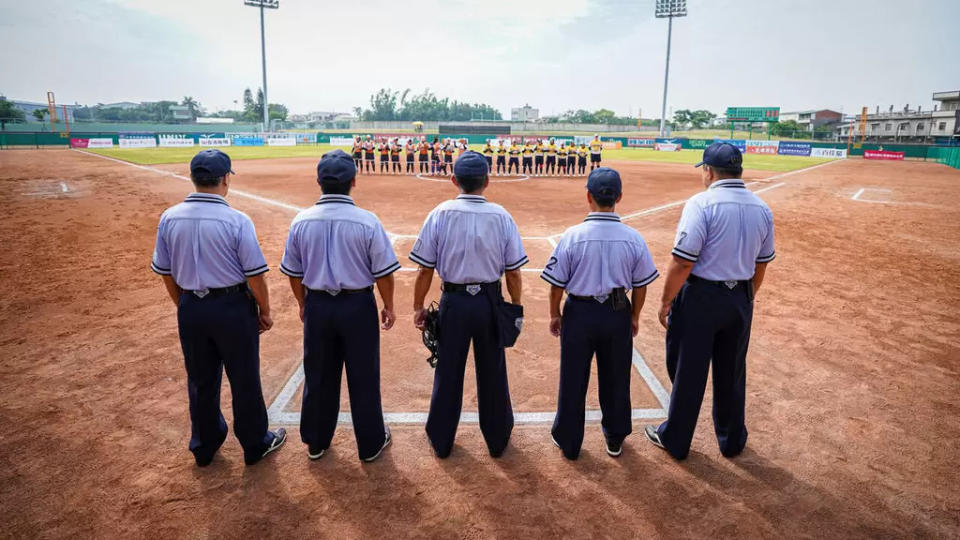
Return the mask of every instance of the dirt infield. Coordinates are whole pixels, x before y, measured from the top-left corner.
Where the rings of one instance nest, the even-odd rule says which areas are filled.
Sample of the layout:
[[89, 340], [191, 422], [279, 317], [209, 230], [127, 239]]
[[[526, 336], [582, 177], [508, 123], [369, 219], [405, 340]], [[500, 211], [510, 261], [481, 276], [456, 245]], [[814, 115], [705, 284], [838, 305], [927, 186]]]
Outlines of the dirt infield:
[[[158, 214], [190, 191], [190, 184], [162, 172], [184, 174], [186, 165], [136, 167], [76, 151], [0, 151], [0, 192], [6, 208], [0, 228], [2, 282], [0, 412], [0, 523], [9, 537], [450, 537], [955, 537], [960, 535], [960, 419], [960, 315], [960, 249], [960, 172], [939, 165], [848, 160], [785, 175], [747, 171], [747, 182], [769, 202], [777, 222], [778, 253], [759, 296], [748, 365], [748, 426], [752, 433], [744, 455], [731, 460], [720, 457], [712, 431], [708, 390], [689, 460], [678, 464], [643, 439], [640, 417], [619, 461], [605, 456], [598, 422], [588, 425], [582, 458], [566, 462], [550, 441], [548, 424], [519, 424], [503, 459], [490, 459], [476, 424], [462, 424], [452, 458], [440, 461], [431, 454], [421, 423], [394, 423], [394, 444], [377, 464], [360, 465], [349, 426], [339, 429], [328, 456], [310, 463], [295, 431], [286, 447], [263, 463], [246, 469], [238, 443], [231, 437], [211, 467], [198, 470], [186, 448], [188, 425], [185, 381], [173, 308], [149, 265]], [[276, 270], [293, 210], [316, 202], [315, 159], [237, 161], [234, 188], [289, 207], [231, 194], [230, 203], [252, 217], [272, 271], [268, 275], [276, 325], [262, 340], [262, 376], [269, 405], [287, 384], [299, 365], [301, 331], [285, 276]], [[616, 162], [628, 190], [619, 209], [645, 235], [659, 269], [666, 267], [681, 200], [698, 191], [699, 179], [688, 165]], [[583, 178], [494, 184], [487, 195], [515, 215], [534, 269], [542, 267], [551, 249], [549, 237], [578, 222], [585, 213]], [[555, 409], [558, 345], [546, 332], [548, 286], [533, 272], [525, 272], [526, 331], [507, 359], [515, 411], [548, 414]], [[397, 329], [383, 334], [383, 407], [394, 414], [426, 412], [432, 375], [411, 319], [412, 272], [399, 272]], [[358, 204], [377, 213], [392, 234], [403, 267], [414, 268], [406, 256], [425, 213], [453, 193], [452, 185], [407, 177], [361, 176], [355, 194]], [[654, 316], [663, 281], [651, 285], [635, 345], [656, 382], [670, 390], [663, 364], [663, 333]], [[634, 372], [633, 407], [650, 415], [662, 407], [654, 383]], [[469, 366], [464, 411], [476, 411], [475, 387]], [[597, 408], [595, 378], [587, 404]], [[284, 412], [298, 411], [297, 393]], [[228, 391], [223, 412], [230, 419]]]

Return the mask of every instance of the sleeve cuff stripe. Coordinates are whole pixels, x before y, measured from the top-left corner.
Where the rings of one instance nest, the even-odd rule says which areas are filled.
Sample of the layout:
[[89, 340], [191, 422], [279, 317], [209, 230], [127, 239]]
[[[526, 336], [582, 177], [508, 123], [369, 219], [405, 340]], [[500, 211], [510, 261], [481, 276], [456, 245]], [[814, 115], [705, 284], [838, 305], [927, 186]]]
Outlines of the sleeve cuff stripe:
[[696, 254], [694, 254], [681, 249], [678, 247], [674, 247], [672, 251], [677, 252], [687, 255], [691, 257], [697, 258], [699, 256]]
[[151, 264], [151, 270], [156, 273], [160, 275], [172, 275], [172, 274], [171, 270], [165, 269], [163, 269], [153, 264]]
[[172, 269], [170, 268], [161, 267], [154, 262], [152, 262], [151, 265], [152, 268], [162, 271], [168, 271], [168, 272]]
[[247, 270], [243, 270], [245, 274], [257, 273], [263, 270], [263, 269], [267, 269], [269, 268], [267, 264], [263, 264], [262, 266]]
[[300, 278], [304, 276], [304, 272], [295, 272], [286, 267], [282, 263], [279, 268], [282, 273], [291, 277]]
[[516, 262], [505, 267], [506, 270], [514, 270], [528, 263], [529, 261], [528, 257], [524, 256], [523, 258]]
[[379, 279], [395, 272], [401, 268], [399, 262], [395, 262], [394, 264], [385, 269], [373, 274], [374, 279]]
[[679, 251], [675, 248], [672, 252], [672, 254], [676, 256], [692, 262], [697, 262], [697, 256], [695, 256], [689, 255]]
[[774, 260], [776, 256], [775, 252], [767, 256], [756, 258], [756, 262], [768, 262]]
[[659, 272], [655, 271], [653, 274], [642, 280], [638, 282], [632, 283], [633, 287], [643, 287], [651, 283], [656, 280], [659, 276]]
[[545, 273], [541, 273], [540, 278], [546, 281], [552, 285], [562, 288], [565, 288], [565, 284], [562, 283], [549, 276]]
[[261, 268], [263, 269], [258, 269], [253, 271], [247, 272], [245, 272], [245, 276], [248, 277], [255, 277], [255, 276], [263, 274], [269, 271], [269, 267], [265, 266]]
[[436, 262], [429, 262], [414, 253], [410, 253], [409, 258], [420, 265], [429, 268], [433, 268], [436, 266]]

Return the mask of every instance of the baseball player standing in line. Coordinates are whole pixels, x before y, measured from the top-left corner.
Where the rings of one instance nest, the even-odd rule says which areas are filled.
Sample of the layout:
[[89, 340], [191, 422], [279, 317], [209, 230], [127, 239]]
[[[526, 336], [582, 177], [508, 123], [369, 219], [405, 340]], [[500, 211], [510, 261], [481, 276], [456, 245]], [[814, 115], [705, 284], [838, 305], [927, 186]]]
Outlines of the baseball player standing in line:
[[745, 397], [746, 359], [753, 313], [753, 300], [762, 283], [766, 265], [775, 258], [773, 216], [768, 206], [745, 186], [742, 180], [742, 156], [739, 149], [727, 143], [713, 143], [703, 153], [701, 177], [706, 190], [691, 197], [683, 209], [664, 287], [659, 318], [666, 330], [666, 364], [673, 386], [667, 420], [659, 426], [647, 426], [644, 431], [652, 443], [666, 450], [676, 459], [684, 459], [688, 454], [704, 393], [711, 360], [713, 369], [713, 419], [721, 453], [727, 457], [737, 456], [743, 449], [748, 438], [745, 423]]
[[[496, 176], [503, 176], [506, 172], [506, 163], [505, 156], [506, 158], [507, 149], [505, 145], [503, 140], [498, 140], [498, 146], [496, 150], [497, 157], [496, 158]], [[491, 174], [493, 172], [491, 169]]]
[[280, 270], [287, 275], [300, 308], [300, 317], [304, 324], [304, 364], [305, 381], [301, 417], [301, 438], [308, 446], [308, 457], [313, 460], [321, 458], [332, 440], [338, 419], [342, 370], [346, 367], [351, 413], [360, 458], [366, 462], [374, 461], [390, 442], [390, 430], [384, 426], [380, 392], [380, 359], [377, 305], [372, 286], [377, 285], [383, 304], [379, 319], [382, 330], [389, 330], [395, 322], [393, 306], [394, 272], [400, 268], [391, 243], [379, 219], [370, 212], [356, 207], [349, 193], [356, 184], [356, 169], [343, 150], [334, 150], [323, 155], [317, 167], [317, 179], [323, 193], [316, 205], [300, 212], [292, 221]]
[[[592, 357], [596, 354], [599, 396], [607, 453], [614, 457], [621, 456], [623, 439], [632, 432], [632, 409], [630, 399], [630, 382], [633, 352], [632, 338], [637, 334], [639, 316], [646, 297], [646, 287], [659, 276], [643, 238], [637, 231], [621, 222], [614, 209], [622, 196], [622, 183], [617, 171], [604, 167], [591, 172], [587, 184], [587, 202], [591, 211], [582, 223], [567, 230], [558, 243], [541, 276], [550, 285], [550, 333], [561, 338], [561, 351], [558, 408], [552, 431], [553, 440], [569, 460], [578, 459], [584, 435], [585, 401]], [[565, 289], [567, 299], [561, 316], [560, 305]], [[628, 302], [626, 292], [631, 289], [632, 302]]]
[[514, 421], [508, 385], [504, 349], [500, 342], [493, 299], [502, 299], [501, 276], [506, 275], [506, 286], [513, 303], [520, 304], [522, 287], [520, 268], [528, 262], [516, 224], [510, 214], [500, 205], [488, 202], [482, 194], [489, 184], [489, 170], [482, 154], [469, 150], [454, 165], [454, 182], [461, 194], [455, 199], [441, 203], [426, 218], [410, 256], [420, 267], [414, 290], [414, 324], [423, 331], [426, 315], [424, 304], [436, 268], [444, 282], [439, 311], [439, 342], [438, 358], [426, 431], [435, 453], [439, 458], [446, 458], [452, 450], [461, 412], [465, 362], [472, 341], [474, 351], [480, 426], [491, 456], [500, 457], [508, 444]]
[[590, 153], [591, 171], [600, 166], [601, 161], [602, 143], [598, 135], [595, 134], [594, 138], [589, 145]]
[[187, 375], [191, 429], [190, 449], [198, 466], [208, 466], [227, 437], [228, 427], [219, 409], [222, 374], [225, 368], [230, 384], [234, 418], [234, 431], [243, 448], [246, 465], [254, 464], [285, 443], [286, 430], [269, 431], [259, 372], [259, 334], [272, 328], [268, 290], [263, 276], [268, 267], [259, 245], [253, 223], [247, 215], [231, 208], [225, 198], [230, 188], [231, 159], [218, 149], [200, 151], [190, 163], [191, 177], [195, 190], [183, 202], [168, 209], [161, 215], [151, 269], [162, 276], [167, 291], [177, 310], [178, 327]]

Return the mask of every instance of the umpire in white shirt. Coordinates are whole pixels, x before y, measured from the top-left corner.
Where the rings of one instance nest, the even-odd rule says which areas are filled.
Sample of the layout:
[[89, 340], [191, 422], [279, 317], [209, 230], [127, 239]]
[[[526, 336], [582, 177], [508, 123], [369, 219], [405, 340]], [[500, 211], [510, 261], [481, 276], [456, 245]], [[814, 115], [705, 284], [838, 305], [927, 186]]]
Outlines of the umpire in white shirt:
[[301, 418], [301, 438], [307, 444], [309, 459], [319, 459], [330, 445], [338, 419], [342, 370], [346, 368], [352, 420], [360, 458], [367, 462], [375, 460], [390, 441], [390, 431], [384, 426], [380, 390], [380, 359], [377, 303], [373, 293], [375, 282], [384, 303], [379, 318], [382, 330], [389, 330], [395, 322], [393, 307], [394, 273], [400, 267], [387, 234], [377, 216], [356, 206], [349, 193], [355, 185], [356, 167], [351, 157], [340, 149], [323, 155], [317, 167], [318, 182], [323, 194], [316, 205], [300, 212], [292, 222], [280, 270], [289, 277], [292, 290], [298, 302], [304, 327], [304, 362], [305, 382]]
[[501, 278], [505, 273], [507, 289], [514, 305], [521, 301], [521, 267], [528, 262], [516, 224], [510, 214], [500, 205], [488, 202], [482, 194], [489, 183], [489, 169], [483, 155], [469, 150], [456, 160], [453, 183], [462, 193], [455, 199], [442, 202], [427, 217], [409, 258], [421, 266], [415, 285], [414, 297], [415, 323], [420, 330], [424, 328], [426, 314], [424, 303], [436, 268], [444, 282], [439, 311], [439, 343], [438, 358], [426, 431], [437, 456], [444, 459], [451, 453], [461, 412], [465, 363], [471, 342], [474, 350], [480, 426], [491, 456], [499, 457], [507, 446], [514, 422], [508, 386], [502, 330], [498, 329], [497, 306], [502, 303]]
[[666, 330], [666, 364], [673, 386], [667, 420], [659, 426], [647, 426], [645, 432], [649, 440], [677, 459], [684, 459], [688, 454], [704, 393], [711, 361], [713, 369], [713, 419], [721, 453], [728, 458], [738, 455], [746, 445], [745, 408], [746, 359], [753, 312], [753, 300], [762, 283], [766, 265], [775, 258], [773, 217], [769, 208], [761, 199], [746, 188], [742, 179], [742, 155], [738, 148], [728, 143], [714, 143], [704, 150], [703, 160], [698, 164], [706, 191], [694, 195], [685, 205], [679, 224], [663, 294], [659, 317]]

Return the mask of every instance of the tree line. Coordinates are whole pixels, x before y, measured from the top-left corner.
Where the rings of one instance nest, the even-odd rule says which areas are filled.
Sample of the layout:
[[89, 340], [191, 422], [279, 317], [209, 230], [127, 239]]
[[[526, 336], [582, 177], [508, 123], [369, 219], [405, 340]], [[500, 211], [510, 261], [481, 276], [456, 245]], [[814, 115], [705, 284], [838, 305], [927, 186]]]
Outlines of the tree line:
[[363, 121], [459, 121], [482, 120], [502, 120], [502, 115], [498, 110], [488, 104], [470, 103], [438, 97], [428, 89], [419, 94], [411, 95], [411, 89], [397, 91], [387, 88], [383, 88], [369, 97], [370, 108], [354, 107], [354, 114]]

